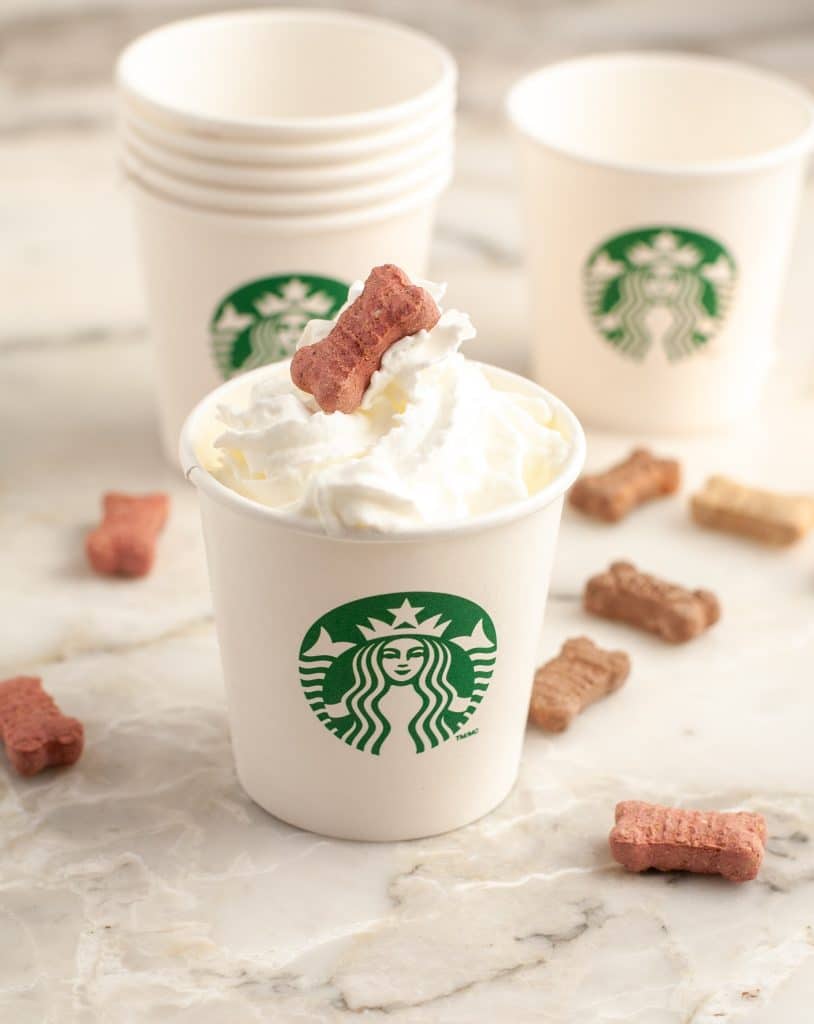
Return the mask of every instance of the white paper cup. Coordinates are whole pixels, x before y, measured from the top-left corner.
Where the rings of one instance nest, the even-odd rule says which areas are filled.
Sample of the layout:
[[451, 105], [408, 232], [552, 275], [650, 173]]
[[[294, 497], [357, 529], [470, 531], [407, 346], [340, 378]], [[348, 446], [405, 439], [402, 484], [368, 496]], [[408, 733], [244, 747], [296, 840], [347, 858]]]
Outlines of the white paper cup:
[[274, 218], [223, 213], [187, 205], [161, 196], [130, 180], [155, 357], [157, 402], [163, 442], [169, 459], [176, 463], [177, 439], [184, 419], [198, 400], [231, 375], [290, 355], [308, 318], [333, 316], [345, 300], [348, 285], [378, 264], [394, 261], [415, 276], [425, 276], [439, 187], [436, 183], [391, 201], [328, 216]]
[[399, 197], [430, 185], [437, 185], [439, 190], [447, 185], [452, 175], [452, 148], [448, 147], [417, 167], [370, 182], [342, 187], [292, 191], [288, 190], [210, 187], [169, 174], [142, 159], [126, 145], [121, 151], [121, 161], [126, 172], [154, 190], [179, 201], [217, 210], [259, 215], [306, 216], [366, 207]]
[[454, 129], [455, 94], [452, 94], [442, 103], [423, 114], [389, 129], [336, 139], [300, 143], [287, 142], [227, 140], [183, 134], [166, 129], [145, 119], [129, 108], [126, 96], [119, 95], [119, 121], [124, 127], [134, 130], [153, 145], [165, 151], [209, 163], [214, 162], [244, 166], [295, 168], [336, 167], [349, 161], [373, 159], [418, 145], [429, 136], [445, 129], [452, 133]]
[[[578, 421], [558, 400], [546, 394], [574, 445], [566, 467], [548, 487], [528, 500], [457, 527], [339, 540], [255, 503], [222, 486], [205, 468], [216, 404], [239, 401], [262, 373], [288, 373], [287, 363], [227, 383], [200, 403], [186, 422], [180, 445], [184, 472], [198, 487], [237, 774], [250, 798], [284, 821], [314, 832], [354, 840], [404, 840], [444, 832], [476, 820], [500, 803], [514, 785], [520, 760], [537, 649], [564, 493], [583, 467], [584, 441]], [[412, 681], [394, 677], [382, 652], [405, 634], [411, 637]], [[542, 389], [505, 371], [486, 368], [507, 386], [535, 394]]]
[[576, 60], [541, 70], [518, 83], [508, 97], [508, 112], [515, 129], [528, 250], [528, 270], [532, 307], [534, 372], [566, 400], [587, 423], [631, 431], [680, 432], [722, 426], [755, 408], [771, 357], [772, 332], [814, 120], [809, 94], [776, 76], [728, 61], [676, 54], [622, 54]]
[[245, 191], [296, 192], [337, 189], [373, 184], [416, 169], [425, 168], [441, 157], [452, 158], [453, 132], [451, 122], [408, 147], [401, 147], [374, 158], [311, 166], [272, 166], [205, 160], [187, 156], [150, 142], [136, 126], [125, 123], [119, 126], [120, 146], [137, 160], [162, 173], [201, 186]]
[[170, 24], [140, 37], [123, 52], [116, 67], [117, 84], [130, 106], [144, 117], [172, 131], [225, 139], [312, 141], [361, 135], [405, 123], [445, 102], [455, 89], [457, 67], [448, 51], [430, 37], [393, 23], [346, 13], [315, 10], [269, 9], [206, 16]]

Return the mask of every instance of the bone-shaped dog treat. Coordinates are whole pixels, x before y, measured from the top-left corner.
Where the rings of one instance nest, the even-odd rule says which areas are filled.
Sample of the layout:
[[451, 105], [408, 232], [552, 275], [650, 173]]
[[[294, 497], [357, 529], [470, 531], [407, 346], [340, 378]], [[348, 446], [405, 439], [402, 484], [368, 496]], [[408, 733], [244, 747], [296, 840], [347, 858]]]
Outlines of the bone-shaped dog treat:
[[680, 483], [680, 465], [676, 460], [656, 458], [647, 449], [635, 449], [628, 458], [602, 473], [583, 476], [570, 491], [570, 503], [586, 514], [610, 522], [619, 521], [640, 504], [655, 498], [672, 494], [678, 490]]
[[766, 822], [761, 814], [747, 812], [724, 812], [676, 809], [638, 801], [626, 801], [617, 803], [615, 815], [616, 823], [609, 836], [609, 845], [614, 859], [630, 871], [639, 872], [652, 868], [663, 871], [680, 870], [704, 874], [718, 874], [732, 881], [741, 882], [755, 878], [760, 868], [767, 836]]
[[394, 343], [421, 330], [431, 330], [439, 320], [440, 313], [432, 297], [423, 289], [412, 284], [400, 268], [387, 264], [372, 270], [359, 297], [341, 314], [330, 332], [323, 340], [299, 349], [291, 361], [291, 379], [297, 387], [312, 394], [322, 411], [351, 413], [359, 406], [372, 375], [379, 368], [383, 354]]
[[20, 775], [31, 776], [51, 766], [68, 765], [75, 763], [82, 753], [84, 738], [83, 726], [77, 719], [65, 716], [50, 696], [43, 689], [39, 678], [20, 676], [0, 683], [0, 732], [10, 764]]
[[719, 620], [720, 606], [714, 594], [702, 589], [692, 591], [641, 572], [628, 562], [614, 562], [607, 571], [591, 578], [587, 583], [584, 595], [584, 605], [587, 611], [605, 618], [622, 621], [655, 634], [672, 643], [679, 643], [691, 640]]
[[567, 640], [558, 656], [538, 668], [535, 676], [528, 717], [536, 725], [550, 732], [560, 732], [568, 728], [573, 718], [590, 705], [621, 687], [629, 675], [630, 659], [624, 652], [602, 650], [585, 636]]
[[787, 495], [745, 486], [723, 476], [710, 477], [701, 491], [693, 496], [691, 506], [694, 520], [704, 526], [741, 535], [769, 544], [781, 546], [791, 544], [802, 538], [814, 525], [814, 497]]
[[134, 496], [113, 492], [103, 495], [103, 522], [86, 537], [86, 550], [91, 566], [100, 574], [134, 577], [143, 576], [149, 572], [154, 562], [157, 538], [167, 519], [169, 508], [169, 497], [162, 493]]

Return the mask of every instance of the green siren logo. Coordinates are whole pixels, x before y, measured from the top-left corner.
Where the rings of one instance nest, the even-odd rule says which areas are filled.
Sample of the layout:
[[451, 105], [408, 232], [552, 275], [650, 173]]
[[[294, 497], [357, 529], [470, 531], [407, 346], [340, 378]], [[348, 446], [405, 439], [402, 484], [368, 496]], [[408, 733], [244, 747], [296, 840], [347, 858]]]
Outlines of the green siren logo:
[[498, 642], [492, 620], [480, 606], [461, 597], [435, 592], [408, 592], [369, 597], [340, 606], [319, 619], [305, 634], [300, 650], [300, 678], [306, 700], [323, 725], [352, 748], [378, 755], [391, 732], [387, 703], [408, 695], [399, 687], [413, 690], [407, 731], [418, 755], [438, 746], [459, 732], [483, 700], [493, 674]]
[[736, 267], [733, 258], [723, 245], [710, 237], [686, 229], [671, 227], [650, 227], [627, 232], [611, 238], [596, 249], [589, 258], [585, 273], [586, 299], [593, 322], [601, 334], [623, 354], [639, 361], [643, 360], [653, 345], [662, 345], [669, 361], [676, 361], [703, 349], [722, 327], [730, 305], [736, 280]]
[[307, 322], [314, 318], [331, 319], [346, 301], [349, 285], [337, 280], [304, 274], [264, 278], [244, 285], [227, 296], [218, 306], [212, 318], [210, 327], [214, 359], [224, 378], [291, 356]]

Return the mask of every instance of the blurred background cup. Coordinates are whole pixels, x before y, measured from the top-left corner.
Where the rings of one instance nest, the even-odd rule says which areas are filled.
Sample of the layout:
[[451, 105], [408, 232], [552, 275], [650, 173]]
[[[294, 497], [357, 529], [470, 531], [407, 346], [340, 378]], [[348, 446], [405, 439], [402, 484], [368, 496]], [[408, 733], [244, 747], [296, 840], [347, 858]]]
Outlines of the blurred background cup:
[[336, 12], [272, 9], [201, 17], [163, 27], [136, 40], [121, 55], [117, 65], [119, 158], [132, 192], [158, 370], [157, 392], [164, 447], [174, 462], [182, 420], [198, 399], [231, 375], [290, 356], [307, 319], [333, 316], [344, 302], [349, 284], [380, 262], [395, 262], [413, 276], [425, 276], [437, 200], [452, 176], [456, 67], [448, 52], [428, 36], [385, 21]]
[[518, 82], [507, 97], [520, 179], [532, 321], [534, 375], [563, 398], [586, 423], [619, 430], [676, 433], [724, 426], [756, 407], [772, 355], [772, 334], [814, 123], [811, 98], [804, 90], [774, 75], [729, 61], [689, 55], [633, 53], [582, 58], [543, 69]]
[[[288, 376], [288, 365], [266, 367], [225, 384], [201, 401], [186, 421], [180, 444], [183, 470], [198, 490], [237, 774], [248, 795], [267, 811], [303, 829], [353, 840], [385, 841], [417, 838], [454, 829], [481, 817], [504, 799], [518, 776], [527, 712], [564, 494], [582, 469], [586, 445], [579, 422], [562, 403], [527, 380], [491, 366], [483, 368], [498, 387], [547, 400], [572, 448], [568, 459], [551, 482], [534, 496], [467, 522], [394, 534], [325, 535], [320, 525], [263, 506], [222, 485], [212, 472], [218, 405], [244, 408], [256, 383]], [[445, 675], [421, 676], [432, 681], [405, 686], [403, 677], [391, 685], [375, 654], [395, 635], [387, 624], [405, 600], [417, 616], [413, 642], [458, 667], [472, 688], [456, 712], [464, 716], [454, 737], [444, 723], [445, 694], [453, 693]], [[350, 650], [374, 667], [343, 704], [332, 665], [344, 652], [340, 678], [358, 672], [346, 662]], [[468, 718], [477, 710], [477, 727], [467, 728]], [[331, 726], [351, 718], [350, 729]], [[337, 703], [325, 703], [331, 691]]]

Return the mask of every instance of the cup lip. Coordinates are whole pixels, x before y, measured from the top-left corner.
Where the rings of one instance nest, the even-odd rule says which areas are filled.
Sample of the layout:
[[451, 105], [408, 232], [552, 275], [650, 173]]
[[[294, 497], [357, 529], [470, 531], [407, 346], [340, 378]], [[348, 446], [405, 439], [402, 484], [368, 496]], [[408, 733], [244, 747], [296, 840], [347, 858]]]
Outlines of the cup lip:
[[405, 214], [423, 203], [436, 200], [449, 184], [453, 175], [451, 163], [445, 174], [429, 180], [412, 191], [367, 205], [351, 207], [345, 209], [287, 216], [263, 211], [239, 210], [215, 207], [170, 195], [145, 182], [133, 171], [120, 164], [121, 173], [132, 187], [145, 194], [153, 201], [181, 209], [188, 213], [202, 214], [216, 223], [225, 222], [233, 227], [237, 224], [260, 227], [265, 230], [273, 229], [277, 234], [320, 232], [351, 229]]
[[[556, 62], [534, 70], [514, 83], [505, 98], [506, 116], [518, 134], [532, 143], [575, 162], [617, 171], [662, 176], [693, 178], [749, 173], [769, 169], [810, 151], [814, 145], [814, 97], [804, 88], [784, 76], [738, 60], [673, 50], [631, 51], [597, 53]], [[543, 134], [530, 130], [526, 120], [519, 112], [522, 94], [534, 82], [568, 68], [591, 65], [621, 63], [627, 61], [656, 65], [690, 65], [736, 72], [783, 91], [806, 111], [809, 122], [796, 138], [778, 145], [767, 147], [747, 156], [683, 164], [669, 161], [633, 161], [589, 155], [545, 138]]]
[[394, 175], [453, 151], [454, 139], [451, 127], [443, 126], [411, 146], [399, 147], [373, 157], [330, 164], [273, 166], [247, 165], [211, 160], [197, 159], [157, 145], [140, 133], [139, 127], [122, 120], [117, 130], [119, 148], [131, 151], [140, 160], [156, 169], [196, 185], [261, 193], [265, 189], [293, 192], [315, 191], [319, 189], [356, 186]]
[[374, 544], [436, 541], [485, 532], [527, 517], [545, 508], [564, 495], [576, 480], [583, 467], [586, 453], [586, 439], [581, 423], [565, 403], [529, 378], [497, 366], [473, 360], [472, 364], [486, 370], [489, 374], [536, 389], [549, 403], [560, 421], [565, 423], [571, 442], [571, 452], [555, 478], [539, 491], [525, 499], [462, 522], [383, 533], [327, 534], [320, 524], [287, 515], [239, 494], [218, 481], [209, 471], [199, 464], [195, 450], [195, 437], [202, 420], [213, 406], [227, 399], [231, 391], [246, 388], [252, 381], [289, 364], [290, 359], [281, 362], [264, 366], [226, 381], [201, 399], [188, 415], [182, 428], [179, 444], [179, 457], [184, 475], [209, 497], [235, 511], [289, 530], [343, 543]]
[[[214, 13], [173, 21], [141, 35], [127, 45], [116, 61], [114, 76], [117, 88], [138, 107], [142, 107], [157, 116], [207, 132], [220, 133], [227, 139], [237, 137], [282, 140], [286, 138], [306, 138], [317, 134], [336, 135], [372, 130], [417, 116], [455, 90], [457, 79], [457, 65], [450, 51], [432, 36], [391, 20], [325, 8], [274, 7]], [[314, 22], [351, 24], [420, 41], [439, 58], [440, 73], [433, 85], [407, 100], [350, 114], [308, 118], [276, 117], [254, 118], [226, 117], [200, 114], [168, 104], [142, 94], [133, 78], [130, 66], [138, 50], [151, 44], [158, 37], [180, 29], [208, 23], [213, 25], [255, 21], [270, 22], [287, 21]]]
[[306, 167], [333, 166], [341, 162], [375, 158], [383, 153], [412, 144], [415, 140], [445, 129], [454, 136], [455, 99], [451, 97], [448, 101], [403, 124], [378, 131], [337, 140], [296, 142], [228, 141], [204, 135], [173, 133], [164, 126], [144, 118], [126, 104], [120, 104], [117, 117], [128, 130], [135, 130], [154, 146], [192, 160], [258, 167]]
[[330, 215], [358, 209], [397, 198], [433, 182], [445, 179], [451, 174], [453, 159], [451, 147], [447, 147], [421, 165], [405, 168], [371, 180], [320, 189], [280, 189], [274, 186], [249, 188], [240, 185], [232, 186], [189, 180], [142, 157], [128, 146], [120, 150], [120, 160], [126, 170], [160, 191], [184, 201], [240, 213], [267, 214], [285, 219], [318, 215]]

